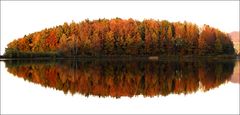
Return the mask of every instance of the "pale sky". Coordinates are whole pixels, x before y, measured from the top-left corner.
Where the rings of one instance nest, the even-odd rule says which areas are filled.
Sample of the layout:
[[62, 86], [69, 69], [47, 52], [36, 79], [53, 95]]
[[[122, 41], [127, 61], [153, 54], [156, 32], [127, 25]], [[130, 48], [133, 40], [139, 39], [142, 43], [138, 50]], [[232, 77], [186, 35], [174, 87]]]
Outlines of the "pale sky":
[[125, 19], [131, 18], [139, 20], [148, 19], [150, 18], [162, 20], [165, 19], [171, 22], [179, 21], [183, 22], [184, 20], [198, 24], [200, 26], [206, 24], [218, 28], [224, 32], [239, 31], [239, 1], [153, 1], [149, 2], [143, 1], [99, 1], [73, 1], [69, 2], [65, 1], [1, 1], [1, 54], [3, 54], [6, 47], [9, 42], [17, 38], [23, 37], [26, 33], [27, 34], [34, 32], [39, 31], [47, 27], [51, 27], [63, 24], [65, 22], [69, 22], [73, 21], [78, 22], [87, 18], [91, 20], [101, 18], [107, 18], [109, 19], [117, 17]]

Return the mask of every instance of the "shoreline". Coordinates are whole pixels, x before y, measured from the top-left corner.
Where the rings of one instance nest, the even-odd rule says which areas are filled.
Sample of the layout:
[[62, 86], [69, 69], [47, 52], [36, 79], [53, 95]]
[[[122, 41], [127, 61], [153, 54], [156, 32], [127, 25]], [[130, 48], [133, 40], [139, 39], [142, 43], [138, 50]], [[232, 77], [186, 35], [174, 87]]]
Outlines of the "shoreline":
[[173, 55], [155, 56], [80, 56], [58, 57], [18, 57], [14, 58], [10, 57], [6, 57], [1, 55], [0, 57], [0, 61], [11, 60], [184, 60], [188, 59], [193, 60], [199, 60], [197, 59], [204, 60], [224, 60], [235, 59], [239, 60], [240, 58], [240, 56], [236, 55], [210, 55], [206, 56], [192, 55], [178, 56], [180, 55]]

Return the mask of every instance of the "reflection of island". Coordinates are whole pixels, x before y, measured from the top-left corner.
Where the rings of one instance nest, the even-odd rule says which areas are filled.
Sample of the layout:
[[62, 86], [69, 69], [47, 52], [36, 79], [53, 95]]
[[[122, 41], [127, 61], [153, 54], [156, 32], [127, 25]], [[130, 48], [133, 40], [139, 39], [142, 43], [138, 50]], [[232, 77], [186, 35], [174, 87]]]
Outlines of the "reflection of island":
[[240, 61], [237, 61], [235, 64], [234, 71], [231, 78], [231, 82], [236, 83], [240, 83]]
[[128, 60], [122, 61], [118, 60], [106, 61], [83, 61], [59, 60], [54, 62], [44, 61], [31, 61], [5, 61], [9, 72], [24, 79], [44, 86], [51, 87], [64, 91], [65, 93], [70, 92], [73, 94], [78, 93], [85, 95], [108, 96], [116, 97], [127, 96], [131, 97], [137, 95], [152, 96], [161, 95], [165, 96], [171, 93], [178, 94], [182, 93], [186, 94], [194, 92], [200, 89], [206, 91], [216, 87], [229, 80], [233, 72], [234, 62], [230, 61], [217, 62], [209, 61], [200, 62], [192, 61], [185, 62], [167, 61], [150, 61], [144, 60], [138, 61]]

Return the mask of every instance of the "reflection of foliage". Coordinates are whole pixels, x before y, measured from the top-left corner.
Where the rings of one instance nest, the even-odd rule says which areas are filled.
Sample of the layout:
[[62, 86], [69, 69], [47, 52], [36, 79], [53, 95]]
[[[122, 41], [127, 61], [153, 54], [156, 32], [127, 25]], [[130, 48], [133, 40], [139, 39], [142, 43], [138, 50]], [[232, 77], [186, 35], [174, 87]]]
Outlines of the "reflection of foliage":
[[99, 61], [67, 60], [57, 60], [49, 64], [47, 61], [28, 61], [30, 60], [20, 61], [5, 61], [9, 72], [30, 81], [44, 86], [51, 87], [62, 90], [66, 93], [70, 91], [72, 94], [77, 93], [85, 95], [110, 96], [115, 97], [140, 95], [149, 96], [161, 95], [165, 96], [171, 93], [179, 94], [183, 93], [186, 94], [194, 92], [200, 89], [204, 91], [207, 91], [220, 85], [228, 80], [233, 72], [234, 62], [230, 61], [223, 61], [219, 62], [213, 61], [179, 61], [181, 62], [173, 61], [166, 61], [128, 60], [123, 61], [119, 60], [104, 61], [98, 60]]

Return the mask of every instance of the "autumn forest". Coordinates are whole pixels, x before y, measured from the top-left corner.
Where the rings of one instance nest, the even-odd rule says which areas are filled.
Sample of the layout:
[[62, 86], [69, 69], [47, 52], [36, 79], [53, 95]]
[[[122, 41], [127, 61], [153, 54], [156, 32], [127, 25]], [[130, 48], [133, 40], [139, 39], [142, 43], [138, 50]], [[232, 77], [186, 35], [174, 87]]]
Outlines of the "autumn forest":
[[208, 25], [204, 25], [203, 27], [199, 27], [195, 24], [190, 22], [170, 22], [166, 20], [158, 21], [160, 20], [147, 19], [140, 21], [132, 19], [126, 19], [117, 18], [113, 19], [107, 19], [89, 20], [87, 19], [78, 23], [74, 22], [69, 24], [67, 23], [55, 27], [49, 28], [26, 35], [9, 43], [6, 48], [4, 56], [7, 57], [73, 57], [90, 56], [94, 57], [109, 56], [159, 56], [176, 55], [180, 56], [189, 55], [196, 55], [200, 56], [205, 55], [231, 55], [235, 54], [232, 42], [230, 36], [226, 33], [222, 32], [216, 28], [211, 27]]

